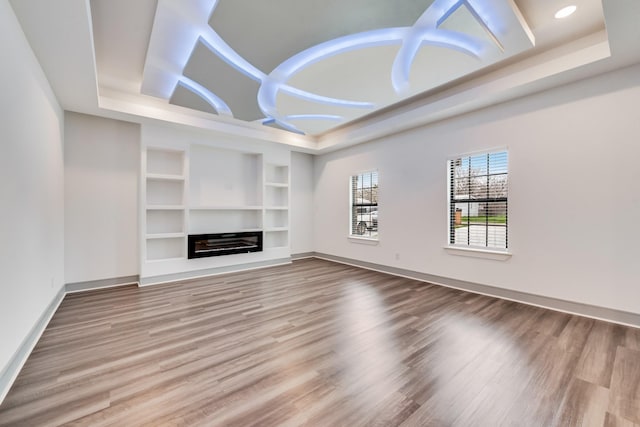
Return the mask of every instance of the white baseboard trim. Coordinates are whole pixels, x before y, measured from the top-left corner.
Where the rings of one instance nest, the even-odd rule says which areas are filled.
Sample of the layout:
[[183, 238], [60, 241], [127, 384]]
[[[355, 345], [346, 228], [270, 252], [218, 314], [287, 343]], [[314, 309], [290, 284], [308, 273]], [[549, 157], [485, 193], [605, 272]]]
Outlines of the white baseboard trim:
[[292, 254], [291, 257], [292, 260], [297, 260], [301, 259], [312, 258], [316, 256], [316, 253], [314, 252], [304, 252], [306, 253], [302, 253]]
[[83, 282], [67, 283], [65, 286], [66, 293], [68, 294], [93, 290], [137, 284], [139, 283], [139, 277], [137, 274], [132, 276], [128, 276], [116, 278], [96, 280]]
[[16, 379], [19, 373], [42, 335], [48, 324], [66, 295], [64, 285], [44, 311], [16, 351], [6, 367], [0, 373], [0, 405], [2, 403]]
[[412, 279], [469, 292], [521, 303], [533, 306], [608, 322], [640, 329], [640, 314], [565, 300], [480, 284], [393, 267], [376, 264], [322, 253], [314, 252], [313, 257], [388, 274]]

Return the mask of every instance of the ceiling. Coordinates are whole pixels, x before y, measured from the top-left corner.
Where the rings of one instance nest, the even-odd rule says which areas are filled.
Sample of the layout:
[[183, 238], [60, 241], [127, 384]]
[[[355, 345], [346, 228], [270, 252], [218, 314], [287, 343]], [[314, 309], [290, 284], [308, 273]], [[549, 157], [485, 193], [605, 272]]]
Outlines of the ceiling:
[[311, 136], [321, 135], [416, 97], [496, 66], [603, 30], [605, 23], [600, 0], [571, 0], [579, 7], [575, 15], [559, 21], [552, 16], [566, 1], [548, 0], [406, 0], [397, 3], [386, 0], [317, 1], [311, 0], [138, 0], [91, 0], [91, 6], [98, 84], [100, 88], [136, 95], [150, 96], [165, 102], [228, 120], [249, 122], [251, 126], [271, 126]]
[[[552, 91], [560, 86], [640, 63], [640, 0], [470, 0], [466, 3], [454, 0], [352, 1], [272, 0], [268, 2], [239, 0], [80, 0], [9, 0], [26, 36], [62, 108], [67, 110], [138, 123], [158, 123], [231, 141], [247, 141], [285, 145], [294, 150], [318, 154], [369, 141], [546, 90], [549, 102], [555, 102]], [[569, 2], [577, 5], [577, 12], [564, 20], [554, 19], [554, 13]]]

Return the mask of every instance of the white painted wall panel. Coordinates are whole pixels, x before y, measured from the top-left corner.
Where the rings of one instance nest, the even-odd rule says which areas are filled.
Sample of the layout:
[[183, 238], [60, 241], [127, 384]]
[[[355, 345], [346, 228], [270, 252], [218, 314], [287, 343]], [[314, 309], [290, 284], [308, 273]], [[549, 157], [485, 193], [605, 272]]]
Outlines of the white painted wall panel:
[[291, 211], [291, 254], [300, 254], [314, 251], [313, 232], [314, 228], [313, 223], [314, 214], [313, 195], [314, 188], [313, 181], [313, 156], [308, 154], [292, 152], [291, 157], [291, 203], [290, 207]]
[[[640, 210], [640, 65], [386, 138], [318, 157], [315, 162], [315, 251], [452, 278], [626, 311], [640, 313], [639, 256], [640, 228], [637, 223]], [[456, 256], [443, 251], [447, 238], [446, 159], [454, 155], [506, 146], [509, 151], [509, 246], [514, 256], [507, 262]], [[380, 176], [380, 240], [377, 246], [352, 243], [347, 238], [349, 211], [348, 179], [351, 174], [378, 168]]]
[[0, 55], [2, 62], [0, 69], [0, 188], [0, 269], [2, 280], [0, 284], [0, 375], [42, 314], [64, 284], [63, 205], [63, 113], [36, 58], [31, 49], [8, 1], [0, 0]]
[[65, 280], [69, 283], [124, 277], [138, 274], [138, 177], [140, 165], [140, 125], [75, 113], [65, 112]]

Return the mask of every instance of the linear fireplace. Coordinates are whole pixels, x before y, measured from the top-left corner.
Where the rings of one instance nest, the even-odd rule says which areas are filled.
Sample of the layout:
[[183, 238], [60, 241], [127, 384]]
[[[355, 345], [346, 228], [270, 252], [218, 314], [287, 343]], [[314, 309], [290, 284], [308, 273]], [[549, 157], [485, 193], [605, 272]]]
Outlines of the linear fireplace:
[[210, 234], [188, 235], [188, 259], [197, 258], [226, 255], [242, 253], [258, 252], [263, 250], [263, 246], [262, 231], [258, 232], [249, 232], [227, 233]]

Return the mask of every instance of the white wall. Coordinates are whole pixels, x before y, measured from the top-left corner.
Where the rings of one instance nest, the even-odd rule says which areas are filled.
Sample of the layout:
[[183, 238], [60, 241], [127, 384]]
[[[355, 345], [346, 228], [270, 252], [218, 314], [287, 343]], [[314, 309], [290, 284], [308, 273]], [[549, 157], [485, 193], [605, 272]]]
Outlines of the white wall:
[[66, 112], [64, 152], [65, 173], [65, 278], [67, 283], [72, 283], [138, 275], [138, 177], [140, 166], [140, 125], [75, 113]]
[[0, 268], [1, 275], [0, 292], [0, 375], [47, 307], [64, 284], [63, 205], [63, 113], [23, 33], [8, 0], [0, 0], [0, 57], [2, 61], [0, 68], [0, 171]]
[[[640, 293], [638, 260], [640, 239], [640, 166], [640, 66], [629, 68], [373, 142], [318, 157], [315, 162], [315, 251], [431, 274], [626, 311], [640, 313]], [[443, 250], [447, 237], [446, 159], [451, 156], [496, 147], [509, 147], [509, 243], [513, 258], [501, 261], [455, 256]], [[376, 247], [348, 241], [348, 178], [352, 173], [378, 168], [380, 175], [380, 242]]]
[[313, 156], [305, 153], [291, 152], [291, 204], [290, 204], [291, 234], [290, 238], [291, 244], [291, 254], [297, 254], [306, 253], [314, 251], [313, 232], [313, 219], [314, 215], [313, 198], [314, 185], [313, 184]]

